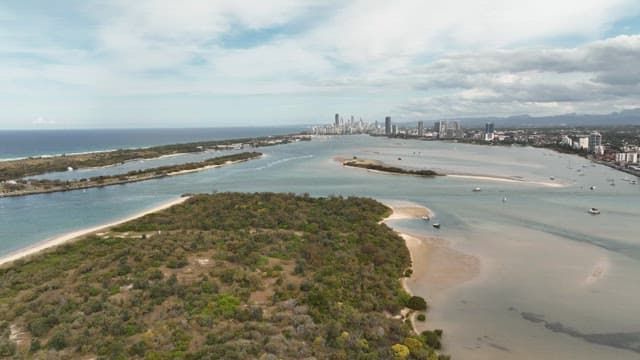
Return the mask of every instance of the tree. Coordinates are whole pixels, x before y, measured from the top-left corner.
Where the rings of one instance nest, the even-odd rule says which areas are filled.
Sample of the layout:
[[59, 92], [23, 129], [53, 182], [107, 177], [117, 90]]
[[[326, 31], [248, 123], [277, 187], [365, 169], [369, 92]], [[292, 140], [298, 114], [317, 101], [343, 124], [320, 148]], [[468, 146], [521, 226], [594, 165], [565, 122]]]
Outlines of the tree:
[[412, 296], [408, 301], [407, 303], [407, 307], [413, 310], [422, 311], [426, 310], [427, 308], [427, 304], [423, 297], [416, 296]]
[[403, 360], [408, 358], [410, 354], [410, 351], [408, 347], [404, 345], [400, 344], [396, 344], [391, 347], [394, 355], [394, 360]]

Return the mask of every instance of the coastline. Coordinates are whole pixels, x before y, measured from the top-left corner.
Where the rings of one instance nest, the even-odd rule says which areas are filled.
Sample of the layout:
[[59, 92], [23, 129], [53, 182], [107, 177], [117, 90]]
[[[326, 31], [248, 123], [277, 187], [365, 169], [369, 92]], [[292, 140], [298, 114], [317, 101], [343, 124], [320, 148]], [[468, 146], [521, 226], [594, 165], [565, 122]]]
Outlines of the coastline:
[[[262, 157], [263, 154], [252, 158], [233, 160], [229, 160], [221, 164], [207, 165], [191, 169], [180, 170], [167, 173], [157, 173], [137, 175], [141, 177], [130, 177], [125, 174], [119, 174], [107, 176], [108, 179], [113, 181], [100, 183], [92, 182], [88, 182], [73, 181], [73, 187], [66, 186], [64, 187], [57, 187], [46, 189], [23, 190], [10, 193], [0, 192], [0, 198], [5, 197], [16, 197], [33, 195], [60, 192], [83, 190], [118, 185], [122, 185], [158, 179], [168, 177], [183, 175], [191, 173], [200, 172], [228, 165], [232, 165], [237, 163], [244, 162]], [[121, 176], [128, 176], [123, 180], [120, 179]], [[155, 170], [152, 168], [145, 171], [150, 171]], [[91, 177], [91, 180], [96, 179]], [[215, 158], [209, 160], [217, 159]]]
[[[410, 254], [412, 275], [400, 279], [402, 286], [407, 293], [425, 298], [428, 304], [435, 296], [439, 296], [449, 289], [476, 278], [480, 275], [481, 263], [478, 257], [464, 253], [452, 248], [443, 238], [420, 236], [399, 231], [394, 229], [403, 240]], [[385, 203], [394, 212], [380, 222], [385, 223], [390, 220], [419, 219], [425, 216], [432, 217], [434, 213], [430, 209], [416, 204], [408, 205], [392, 205]], [[417, 333], [428, 329], [428, 322], [418, 321], [415, 318], [417, 311], [410, 316], [412, 326]]]
[[139, 212], [126, 218], [109, 223], [79, 230], [50, 238], [12, 253], [0, 256], [0, 267], [8, 265], [20, 259], [37, 254], [57, 246], [72, 242], [86, 235], [107, 229], [152, 213], [157, 212], [187, 201], [191, 197], [185, 196], [158, 205], [150, 209]]

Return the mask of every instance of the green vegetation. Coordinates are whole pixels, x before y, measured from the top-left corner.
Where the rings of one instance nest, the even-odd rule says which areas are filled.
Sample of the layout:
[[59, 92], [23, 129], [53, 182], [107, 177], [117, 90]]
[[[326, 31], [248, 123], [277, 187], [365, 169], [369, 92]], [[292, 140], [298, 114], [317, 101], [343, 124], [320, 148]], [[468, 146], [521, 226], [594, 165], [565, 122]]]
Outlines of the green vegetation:
[[51, 157], [38, 157], [0, 162], [0, 181], [15, 179], [42, 174], [50, 172], [65, 171], [70, 167], [75, 169], [113, 165], [136, 159], [143, 159], [156, 158], [162, 156], [183, 153], [194, 153], [209, 150], [221, 150], [228, 149], [234, 146], [241, 147], [257, 147], [277, 145], [302, 140], [310, 140], [309, 137], [294, 135], [284, 135], [266, 137], [234, 139], [214, 141], [208, 141], [158, 146], [138, 149], [122, 149], [113, 151], [84, 154], [55, 156]]
[[424, 298], [417, 296], [412, 296], [407, 302], [406, 306], [410, 309], [420, 311], [425, 311], [427, 308], [427, 304]]
[[431, 170], [413, 170], [407, 169], [386, 165], [376, 162], [368, 160], [359, 160], [355, 159], [343, 162], [343, 166], [355, 167], [378, 171], [389, 173], [418, 176], [429, 177], [438, 176], [443, 175]]
[[[407, 322], [395, 317], [412, 298], [402, 290], [400, 279], [410, 264], [410, 257], [403, 240], [385, 225], [377, 222], [390, 213], [390, 209], [372, 199], [335, 197], [325, 198], [267, 193], [254, 194], [221, 193], [213, 195], [196, 195], [181, 204], [121, 225], [106, 232], [89, 236], [0, 269], [0, 356], [18, 358], [181, 359], [296, 359], [313, 357], [320, 359], [436, 359], [441, 333], [431, 332], [416, 335]], [[13, 330], [22, 335], [9, 337]]]
[[258, 152], [246, 152], [236, 154], [228, 155], [212, 158], [199, 162], [194, 162], [133, 171], [123, 174], [119, 174], [107, 176], [101, 176], [71, 181], [51, 180], [44, 179], [40, 180], [33, 179], [29, 180], [21, 180], [13, 184], [4, 183], [0, 185], [0, 195], [5, 196], [17, 196], [83, 189], [113, 185], [119, 185], [133, 182], [137, 182], [175, 175], [185, 172], [192, 172], [212, 166], [220, 166], [228, 163], [246, 161], [260, 157], [262, 154]]

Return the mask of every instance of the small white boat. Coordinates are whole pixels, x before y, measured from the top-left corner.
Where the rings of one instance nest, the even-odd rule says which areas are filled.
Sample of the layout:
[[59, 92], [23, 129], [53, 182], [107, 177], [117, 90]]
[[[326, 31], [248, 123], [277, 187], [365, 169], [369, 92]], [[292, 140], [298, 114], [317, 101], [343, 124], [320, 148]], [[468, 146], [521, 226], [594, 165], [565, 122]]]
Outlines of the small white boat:
[[507, 202], [507, 197], [503, 197], [502, 201], [503, 203]]
[[551, 180], [553, 180], [551, 181], [555, 180], [555, 177], [551, 176], [550, 179]]
[[423, 216], [422, 219], [427, 222], [430, 221], [430, 217], [428, 216]]
[[432, 226], [437, 229], [441, 228], [440, 227], [440, 224], [438, 223], [433, 223]]
[[481, 190], [481, 188], [480, 187], [476, 187], [472, 190], [475, 192], [480, 192]]
[[590, 190], [595, 190], [596, 188], [596, 186], [592, 186], [591, 185]]
[[595, 215], [601, 214], [600, 213], [599, 209], [595, 208], [590, 208], [588, 211], [590, 214]]

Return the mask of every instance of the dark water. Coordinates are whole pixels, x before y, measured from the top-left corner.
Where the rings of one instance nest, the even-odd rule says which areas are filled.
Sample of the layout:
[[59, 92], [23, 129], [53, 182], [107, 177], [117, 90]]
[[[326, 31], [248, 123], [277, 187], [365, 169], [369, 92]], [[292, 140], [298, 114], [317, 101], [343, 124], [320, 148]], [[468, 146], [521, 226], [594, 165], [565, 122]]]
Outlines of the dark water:
[[0, 130], [0, 159], [8, 159], [34, 156], [109, 150], [118, 149], [200, 141], [297, 133], [306, 129], [302, 126], [289, 126], [285, 127], [240, 127], [206, 128], [156, 129], [118, 129], [64, 130]]

